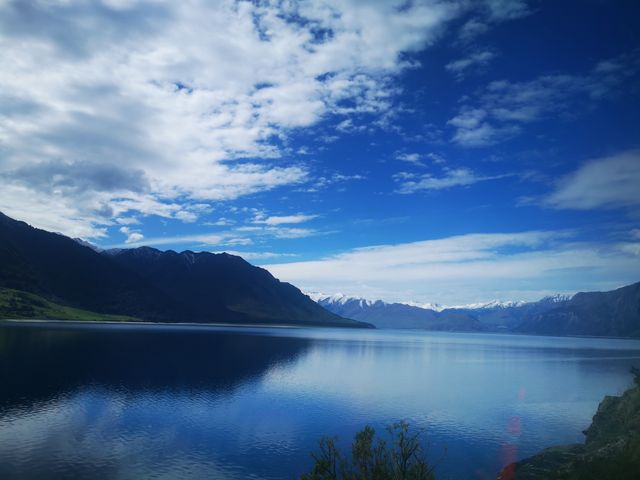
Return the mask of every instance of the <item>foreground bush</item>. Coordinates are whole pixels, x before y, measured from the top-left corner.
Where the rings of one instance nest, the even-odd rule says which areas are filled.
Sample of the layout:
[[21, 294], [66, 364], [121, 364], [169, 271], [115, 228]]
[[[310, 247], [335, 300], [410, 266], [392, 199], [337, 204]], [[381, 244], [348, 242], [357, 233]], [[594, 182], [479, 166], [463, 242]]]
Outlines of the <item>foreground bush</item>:
[[357, 433], [351, 447], [351, 458], [350, 462], [336, 447], [336, 439], [324, 437], [319, 441], [319, 452], [311, 454], [316, 462], [310, 473], [302, 475], [301, 480], [430, 480], [434, 480], [433, 467], [427, 461], [419, 440], [421, 432], [410, 432], [407, 422], [399, 422], [387, 428], [389, 441], [375, 438], [375, 430], [371, 427], [367, 426], [361, 431]]

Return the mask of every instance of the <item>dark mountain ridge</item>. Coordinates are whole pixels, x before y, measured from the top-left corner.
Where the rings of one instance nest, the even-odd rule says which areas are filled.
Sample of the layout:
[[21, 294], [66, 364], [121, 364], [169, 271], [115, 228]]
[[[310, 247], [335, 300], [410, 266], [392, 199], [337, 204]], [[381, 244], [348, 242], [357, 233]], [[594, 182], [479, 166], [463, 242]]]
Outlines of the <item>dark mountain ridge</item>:
[[0, 287], [35, 293], [55, 302], [102, 313], [130, 315], [152, 321], [160, 321], [170, 318], [178, 318], [183, 310], [182, 305], [169, 300], [159, 290], [145, 282], [136, 272], [128, 270], [88, 247], [80, 245], [74, 240], [61, 235], [34, 228], [23, 222], [14, 220], [0, 213]]
[[323, 309], [292, 285], [278, 281], [265, 270], [251, 265], [239, 257], [226, 254], [162, 251], [147, 247], [100, 252], [62, 235], [38, 229], [0, 213], [0, 288], [10, 289], [32, 293], [59, 304], [105, 314], [130, 316], [149, 321], [182, 322], [293, 324], [336, 326], [367, 326], [359, 322], [342, 318]]
[[605, 292], [581, 292], [566, 300], [550, 305], [548, 309], [527, 315], [513, 330], [517, 332], [553, 335], [580, 335], [599, 336], [640, 337], [640, 282], [611, 291]]
[[193, 315], [200, 321], [210, 322], [215, 318], [225, 318], [230, 322], [249, 322], [257, 320], [266, 322], [305, 323], [321, 322], [329, 324], [341, 324], [344, 320], [320, 307], [291, 284], [277, 280], [265, 269], [253, 266], [240, 257], [224, 253], [218, 254], [187, 251], [179, 253], [171, 250], [163, 252], [149, 247], [141, 247], [136, 249], [111, 250], [104, 253], [120, 265], [138, 273], [154, 287], [187, 303]]

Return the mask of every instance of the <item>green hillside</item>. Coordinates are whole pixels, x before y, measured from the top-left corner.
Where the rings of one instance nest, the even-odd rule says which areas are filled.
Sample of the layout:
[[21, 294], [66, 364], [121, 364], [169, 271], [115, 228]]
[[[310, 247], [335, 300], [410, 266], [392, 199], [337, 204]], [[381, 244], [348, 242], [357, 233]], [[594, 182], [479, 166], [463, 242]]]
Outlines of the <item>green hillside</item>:
[[11, 289], [0, 288], [0, 319], [48, 319], [67, 320], [90, 321], [136, 321], [139, 320], [133, 317], [118, 315], [101, 314], [54, 303], [34, 294]]

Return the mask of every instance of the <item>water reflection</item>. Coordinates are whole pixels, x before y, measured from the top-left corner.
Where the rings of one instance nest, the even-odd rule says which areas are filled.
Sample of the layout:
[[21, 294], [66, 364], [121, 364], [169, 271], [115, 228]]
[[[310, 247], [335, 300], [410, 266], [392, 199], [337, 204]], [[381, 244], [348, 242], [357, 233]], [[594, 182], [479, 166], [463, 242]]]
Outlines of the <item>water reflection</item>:
[[[161, 478], [257, 478], [242, 465], [246, 444], [259, 438], [260, 432], [253, 431], [241, 417], [260, 405], [252, 405], [251, 387], [269, 369], [292, 361], [308, 348], [310, 341], [306, 339], [202, 329], [142, 328], [83, 328], [64, 326], [29, 325], [25, 326], [10, 325], [1, 329], [0, 371], [0, 478], [50, 478], [54, 476], [73, 478], [142, 478], [151, 475]], [[248, 408], [236, 408], [238, 400]], [[243, 393], [235, 398], [237, 391], [244, 388]]]
[[129, 393], [141, 391], [162, 391], [168, 389], [178, 392], [203, 390], [228, 392], [238, 385], [262, 374], [275, 364], [290, 361], [302, 353], [310, 344], [309, 340], [299, 338], [273, 337], [207, 329], [142, 328], [138, 327], [88, 328], [61, 325], [54, 327], [32, 323], [26, 326], [10, 325], [0, 329], [3, 346], [0, 350], [0, 381], [4, 388], [0, 395], [0, 407], [40, 398], [46, 400], [84, 385], [98, 385]]
[[310, 467], [309, 453], [321, 435], [339, 435], [345, 440], [367, 423], [379, 428], [401, 418], [426, 428], [433, 457], [448, 451], [438, 470], [439, 478], [492, 478], [505, 461], [530, 454], [551, 444], [579, 441], [602, 395], [620, 393], [630, 382], [629, 365], [640, 365], [640, 343], [635, 341], [393, 332], [262, 328], [250, 329], [102, 326], [71, 327], [67, 325], [0, 325], [0, 478], [144, 478], [290, 478]]

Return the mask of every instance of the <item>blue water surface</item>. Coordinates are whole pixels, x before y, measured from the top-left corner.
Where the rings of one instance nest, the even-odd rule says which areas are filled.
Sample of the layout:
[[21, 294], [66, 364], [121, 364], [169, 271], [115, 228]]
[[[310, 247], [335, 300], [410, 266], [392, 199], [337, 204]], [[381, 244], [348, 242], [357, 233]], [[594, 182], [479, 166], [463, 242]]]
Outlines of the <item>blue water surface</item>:
[[47, 323], [0, 324], [0, 479], [98, 478], [132, 479], [161, 478], [293, 479], [312, 467], [311, 454], [321, 436], [339, 436], [339, 445], [346, 451], [354, 434], [368, 424], [384, 435], [384, 426], [403, 419], [421, 430], [425, 448], [435, 464], [438, 479], [493, 479], [503, 465], [552, 445], [580, 442], [603, 395], [618, 395], [631, 385], [630, 366], [640, 366], [640, 342], [634, 340], [442, 333], [407, 331], [294, 328], [238, 328], [180, 326]]

